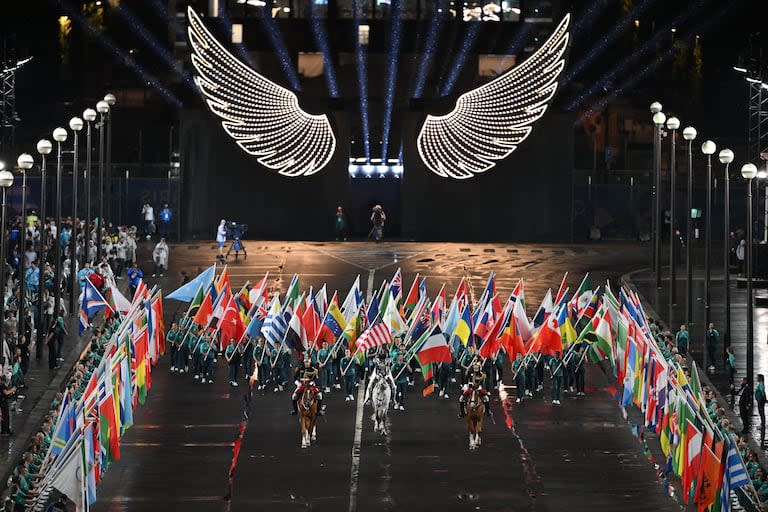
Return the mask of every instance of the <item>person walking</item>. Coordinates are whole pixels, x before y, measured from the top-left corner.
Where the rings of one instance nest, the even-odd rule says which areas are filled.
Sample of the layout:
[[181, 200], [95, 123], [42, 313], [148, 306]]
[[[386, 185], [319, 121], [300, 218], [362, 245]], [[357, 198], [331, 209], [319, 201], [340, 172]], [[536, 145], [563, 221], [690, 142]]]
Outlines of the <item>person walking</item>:
[[169, 249], [164, 236], [156, 245], [153, 251], [153, 257], [155, 268], [152, 277], [156, 277], [158, 273], [163, 278], [165, 268], [167, 270]]
[[167, 202], [162, 205], [163, 206], [159, 213], [160, 226], [159, 233], [162, 238], [168, 239], [170, 234], [170, 229], [172, 216], [172, 212]]
[[339, 205], [336, 210], [335, 219], [335, 239], [338, 241], [342, 240], [346, 241], [347, 233], [347, 223], [346, 216], [341, 205]]
[[562, 360], [560, 351], [556, 351], [554, 356], [549, 361], [549, 366], [551, 375], [552, 395], [552, 403], [556, 405], [560, 405], [560, 395], [562, 387], [564, 369], [564, 365]]
[[0, 376], [0, 415], [2, 418], [2, 422], [0, 425], [0, 435], [6, 437], [12, 435], [13, 433], [10, 429], [10, 416], [9, 399], [16, 391], [16, 389], [8, 383], [7, 376], [4, 374]]
[[706, 342], [707, 348], [710, 364], [708, 368], [710, 373], [714, 373], [716, 368], [714, 363], [716, 358], [717, 348], [719, 344], [720, 334], [715, 328], [714, 323], [710, 322], [706, 334]]
[[735, 384], [734, 380], [736, 371], [735, 363], [736, 361], [733, 351], [732, 347], [729, 346], [726, 350], [726, 354], [725, 365], [728, 376], [731, 394], [734, 394]]
[[373, 225], [369, 237], [374, 239], [376, 242], [380, 242], [383, 237], [383, 229], [384, 223], [386, 219], [386, 215], [383, 210], [381, 205], [375, 205], [372, 210], [371, 218], [370, 219]]
[[340, 363], [340, 367], [343, 374], [345, 401], [354, 401], [354, 390], [357, 383], [357, 360], [353, 358], [350, 349], [346, 347], [344, 355], [341, 359]]
[[687, 355], [689, 344], [689, 334], [686, 325], [682, 324], [679, 329], [675, 336], [676, 343], [678, 352], [681, 356], [686, 357]]
[[396, 408], [404, 412], [407, 401], [408, 385], [408, 374], [412, 372], [412, 370], [409, 365], [404, 362], [404, 353], [399, 353], [395, 362], [392, 367], [392, 374], [395, 379], [396, 388], [395, 407]]
[[520, 403], [524, 400], [526, 393], [526, 366], [521, 352], [517, 352], [516, 357], [512, 364], [512, 369], [514, 373], [515, 377], [514, 379], [516, 387], [516, 403]]
[[740, 387], [739, 410], [739, 414], [742, 421], [743, 427], [742, 433], [746, 433], [751, 422], [751, 413], [753, 397], [749, 384], [746, 378], [742, 378]]
[[758, 374], [757, 377], [757, 384], [756, 384], [754, 396], [757, 403], [758, 413], [760, 417], [761, 423], [761, 429], [765, 429], [765, 413], [766, 395], [764, 379], [764, 374]]
[[146, 240], [150, 240], [152, 235], [154, 232], [154, 220], [155, 220], [153, 207], [148, 203], [150, 202], [145, 202], [142, 209], [142, 217], [145, 224], [145, 228]]

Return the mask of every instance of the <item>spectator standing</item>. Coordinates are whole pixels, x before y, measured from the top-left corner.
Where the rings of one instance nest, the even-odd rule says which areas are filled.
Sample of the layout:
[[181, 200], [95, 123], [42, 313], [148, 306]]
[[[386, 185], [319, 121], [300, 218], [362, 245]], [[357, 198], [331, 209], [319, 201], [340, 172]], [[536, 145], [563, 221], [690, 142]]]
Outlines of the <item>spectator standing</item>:
[[336, 210], [335, 219], [335, 238], [337, 241], [342, 240], [346, 241], [347, 233], [347, 223], [346, 216], [341, 205], [339, 205]]
[[160, 227], [159, 233], [162, 238], [168, 239], [170, 232], [171, 223], [172, 217], [172, 212], [167, 202], [162, 205], [163, 206], [159, 213]]
[[10, 429], [10, 421], [9, 398], [17, 391], [13, 387], [9, 385], [6, 375], [0, 375], [0, 416], [2, 416], [2, 421], [0, 431], [0, 435], [6, 437], [12, 435], [13, 433]]
[[146, 201], [142, 209], [142, 217], [145, 223], [145, 227], [146, 239], [150, 240], [152, 235], [154, 231], [154, 208]]
[[755, 390], [755, 399], [757, 403], [758, 411], [761, 421], [761, 428], [765, 428], [765, 412], [766, 396], [764, 378], [764, 374], [757, 374], [757, 382]]
[[708, 369], [710, 373], [714, 373], [715, 369], [715, 365], [716, 353], [719, 342], [720, 336], [719, 331], [715, 328], [714, 323], [710, 322], [707, 330], [706, 337], [706, 341], [710, 364]]
[[158, 273], [162, 278], [164, 273], [164, 269], [167, 269], [169, 252], [168, 246], [164, 237], [162, 237], [153, 250], [153, 257], [155, 268], [152, 277], [156, 277]]
[[689, 334], [687, 328], [685, 324], [683, 324], [678, 331], [675, 336], [676, 343], [679, 354], [684, 357], [687, 357], [687, 355], [689, 344]]
[[138, 266], [138, 264], [134, 261], [131, 267], [128, 271], [129, 287], [131, 298], [133, 298], [137, 288], [140, 281], [143, 277], [143, 272]]
[[223, 249], [226, 241], [226, 236], [227, 232], [226, 227], [226, 221], [222, 218], [217, 229], [216, 241], [218, 248], [218, 258], [224, 259]]

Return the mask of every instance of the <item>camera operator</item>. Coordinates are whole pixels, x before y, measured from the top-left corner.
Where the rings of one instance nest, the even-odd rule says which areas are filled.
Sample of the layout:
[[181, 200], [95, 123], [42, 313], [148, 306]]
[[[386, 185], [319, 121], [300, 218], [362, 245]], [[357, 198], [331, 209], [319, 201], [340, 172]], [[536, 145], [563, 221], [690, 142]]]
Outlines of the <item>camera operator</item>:
[[227, 233], [226, 222], [224, 219], [222, 219], [217, 229], [216, 241], [218, 245], [218, 258], [223, 259], [224, 257], [223, 250], [226, 240]]

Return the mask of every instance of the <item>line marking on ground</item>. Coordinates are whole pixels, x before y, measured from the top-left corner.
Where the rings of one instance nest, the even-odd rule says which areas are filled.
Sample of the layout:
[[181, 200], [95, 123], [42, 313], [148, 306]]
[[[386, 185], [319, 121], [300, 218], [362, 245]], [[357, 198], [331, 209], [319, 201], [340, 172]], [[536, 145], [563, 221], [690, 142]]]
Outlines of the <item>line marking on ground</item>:
[[357, 498], [359, 475], [363, 419], [364, 415], [364, 405], [363, 403], [365, 396], [364, 386], [360, 385], [358, 389], [357, 397], [354, 441], [352, 449], [352, 460], [350, 478], [350, 487], [349, 512], [357, 512]]

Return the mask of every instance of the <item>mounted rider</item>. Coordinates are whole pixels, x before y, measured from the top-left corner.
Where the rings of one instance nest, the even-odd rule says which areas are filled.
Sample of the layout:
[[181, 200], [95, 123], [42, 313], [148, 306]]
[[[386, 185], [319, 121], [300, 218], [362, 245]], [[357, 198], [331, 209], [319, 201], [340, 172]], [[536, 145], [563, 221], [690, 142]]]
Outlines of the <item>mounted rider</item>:
[[389, 384], [391, 391], [391, 396], [394, 397], [396, 390], [396, 385], [389, 368], [389, 362], [385, 354], [380, 351], [377, 355], [376, 359], [373, 360], [373, 367], [366, 390], [364, 404], [369, 401], [372, 391], [380, 379], [384, 379]]
[[491, 416], [491, 412], [489, 402], [490, 397], [487, 391], [482, 387], [486, 379], [486, 375], [481, 368], [481, 362], [475, 358], [467, 372], [467, 377], [466, 382], [463, 387], [463, 391], [459, 399], [460, 407], [459, 417], [464, 417], [466, 413], [465, 403], [467, 398], [471, 393], [472, 389], [476, 389], [485, 405], [486, 416]]
[[310, 386], [315, 398], [318, 403], [318, 414], [323, 416], [324, 412], [323, 399], [321, 389], [316, 385], [319, 373], [317, 366], [313, 364], [308, 354], [306, 354], [303, 360], [303, 365], [296, 368], [294, 378], [296, 389], [293, 393], [291, 398], [292, 402], [292, 409], [291, 414], [294, 415], [298, 414], [298, 400], [302, 395], [306, 386]]

